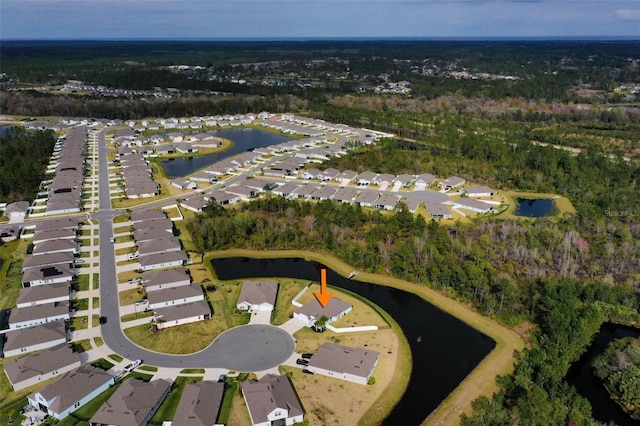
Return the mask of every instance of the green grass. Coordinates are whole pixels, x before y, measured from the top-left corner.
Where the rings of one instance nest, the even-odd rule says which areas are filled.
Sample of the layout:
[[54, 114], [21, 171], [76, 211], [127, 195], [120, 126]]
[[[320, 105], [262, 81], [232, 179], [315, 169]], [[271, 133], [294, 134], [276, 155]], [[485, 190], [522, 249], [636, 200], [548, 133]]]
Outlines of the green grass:
[[121, 318], [121, 322], [127, 322], [132, 321], [136, 319], [151, 317], [153, 316], [153, 312], [152, 311], [146, 312], [142, 311], [137, 313], [137, 315], [135, 314], [136, 313], [123, 315]]
[[72, 342], [72, 346], [75, 353], [76, 352], [81, 353], [92, 349], [92, 347], [91, 343], [89, 339], [85, 339], [81, 340]]
[[116, 365], [112, 363], [103, 358], [100, 358], [90, 363], [92, 366], [100, 368], [106, 371], [114, 367]]
[[92, 308], [94, 309], [98, 309], [100, 306], [100, 299], [96, 297], [92, 298]]
[[86, 291], [90, 289], [89, 286], [89, 275], [84, 274], [86, 275], [80, 275], [75, 278], [73, 282], [72, 280], [72, 285], [79, 291]]
[[111, 354], [107, 356], [109, 357], [109, 358], [119, 363], [120, 362], [122, 362], [124, 358], [121, 356], [117, 354]]
[[153, 376], [154, 375], [149, 374], [145, 374], [137, 371], [134, 371], [130, 373], [125, 377], [126, 379], [130, 378], [134, 378], [148, 382], [152, 380]]
[[85, 298], [81, 299], [73, 299], [72, 303], [75, 310], [78, 311], [88, 310], [89, 300], [88, 298]]
[[102, 337], [97, 336], [99, 337], [94, 337], [94, 342], [97, 348], [98, 347], [103, 346], [104, 344]]
[[235, 379], [227, 378], [226, 383], [225, 390], [219, 413], [218, 420], [218, 424], [227, 424], [231, 413], [232, 404], [234, 396], [238, 390], [238, 383]]
[[95, 273], [93, 276], [93, 289], [99, 289], [99, 285], [100, 281], [99, 278], [99, 274]]
[[72, 330], [80, 330], [87, 329], [88, 327], [88, 316], [80, 316], [72, 318], [70, 328]]
[[22, 286], [21, 282], [22, 278], [22, 260], [28, 244], [25, 240], [18, 240], [7, 243], [3, 243], [0, 247], [0, 261], [2, 264], [0, 268], [0, 309], [6, 309], [14, 307], [18, 296], [19, 291]]
[[202, 377], [184, 377], [178, 376], [173, 384], [171, 392], [163, 402], [157, 411], [151, 419], [149, 423], [151, 425], [162, 425], [162, 422], [168, 419], [172, 419], [175, 413], [184, 389], [185, 385], [198, 382], [202, 380]]
[[158, 371], [158, 367], [146, 365], [142, 365], [137, 369], [139, 370], [152, 372], [156, 372]]
[[201, 368], [187, 368], [180, 371], [180, 374], [203, 374], [205, 373], [205, 369]]
[[121, 215], [119, 216], [118, 216], [113, 219], [113, 223], [121, 223], [129, 221], [129, 215]]

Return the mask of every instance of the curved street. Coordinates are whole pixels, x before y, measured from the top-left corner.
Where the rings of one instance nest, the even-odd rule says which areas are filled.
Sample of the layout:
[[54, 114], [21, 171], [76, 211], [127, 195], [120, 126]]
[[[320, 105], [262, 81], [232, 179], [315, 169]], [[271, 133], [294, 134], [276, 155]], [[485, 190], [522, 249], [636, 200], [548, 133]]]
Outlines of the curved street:
[[99, 211], [93, 214], [93, 218], [99, 221], [100, 281], [101, 315], [107, 317], [107, 323], [100, 326], [104, 343], [114, 352], [128, 359], [142, 359], [145, 363], [159, 367], [194, 368], [221, 368], [239, 371], [261, 371], [278, 366], [288, 359], [294, 352], [294, 340], [285, 330], [269, 325], [249, 325], [234, 328], [224, 333], [205, 349], [197, 353], [186, 355], [171, 355], [150, 351], [137, 346], [124, 335], [120, 321], [117, 274], [114, 247], [110, 241], [113, 236], [113, 218], [120, 215], [122, 211], [112, 210], [109, 183], [107, 151], [105, 132], [101, 131], [98, 136], [99, 144]]

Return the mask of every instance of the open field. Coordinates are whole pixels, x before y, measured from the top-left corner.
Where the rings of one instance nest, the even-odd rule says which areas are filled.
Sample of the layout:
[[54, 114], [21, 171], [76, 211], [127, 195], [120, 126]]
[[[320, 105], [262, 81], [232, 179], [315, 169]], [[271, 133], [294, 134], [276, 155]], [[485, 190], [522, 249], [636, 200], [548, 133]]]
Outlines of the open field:
[[[443, 294], [425, 286], [421, 286], [399, 279], [381, 275], [361, 272], [358, 276], [358, 280], [380, 285], [386, 285], [416, 294], [441, 309], [490, 337], [496, 342], [496, 346], [444, 401], [439, 406], [427, 419], [427, 424], [448, 425], [458, 423], [461, 413], [471, 413], [471, 402], [481, 396], [489, 397], [499, 389], [495, 381], [496, 375], [504, 375], [513, 371], [513, 350], [521, 350], [525, 344], [516, 333], [491, 319], [483, 316], [461, 303], [448, 298]], [[338, 259], [329, 255], [308, 251], [293, 250], [259, 251], [237, 249], [209, 253], [211, 257], [233, 257], [240, 256], [260, 258], [271, 258], [294, 257], [320, 262], [344, 276], [348, 275], [354, 268]]]

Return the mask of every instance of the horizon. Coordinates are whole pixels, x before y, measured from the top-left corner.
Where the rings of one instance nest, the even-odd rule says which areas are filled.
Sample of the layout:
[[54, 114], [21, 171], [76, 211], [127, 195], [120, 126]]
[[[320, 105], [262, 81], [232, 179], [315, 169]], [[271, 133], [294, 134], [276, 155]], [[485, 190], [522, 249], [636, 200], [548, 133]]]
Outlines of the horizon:
[[292, 0], [154, 0], [76, 0], [72, 1], [40, 0], [3, 0], [0, 4], [0, 40], [11, 40], [162, 39], [346, 39], [363, 37], [368, 39], [409, 38], [477, 38], [481, 39], [542, 37], [552, 39], [566, 37], [580, 39], [592, 37], [640, 38], [640, 6], [637, 0], [595, 1], [587, 0], [310, 0], [303, 2]]

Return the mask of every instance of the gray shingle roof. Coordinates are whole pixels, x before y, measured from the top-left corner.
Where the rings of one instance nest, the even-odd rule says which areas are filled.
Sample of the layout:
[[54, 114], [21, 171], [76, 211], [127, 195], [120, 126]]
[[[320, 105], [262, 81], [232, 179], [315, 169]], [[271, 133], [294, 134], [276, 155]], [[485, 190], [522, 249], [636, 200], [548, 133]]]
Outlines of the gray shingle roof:
[[276, 296], [278, 288], [278, 283], [274, 281], [244, 281], [238, 300], [238, 303], [245, 302], [249, 304], [257, 304], [268, 303], [272, 305], [275, 305]]
[[177, 426], [210, 426], [215, 424], [219, 411], [224, 391], [225, 384], [211, 381], [203, 381], [195, 384], [187, 384], [184, 388], [181, 398], [173, 418], [173, 423]]
[[278, 408], [283, 409], [288, 411], [288, 417], [292, 417], [304, 414], [304, 410], [300, 401], [297, 396], [293, 387], [287, 376], [267, 374], [258, 381], [251, 381], [242, 383], [242, 390], [252, 419], [254, 423], [260, 423], [268, 421], [267, 415]]

